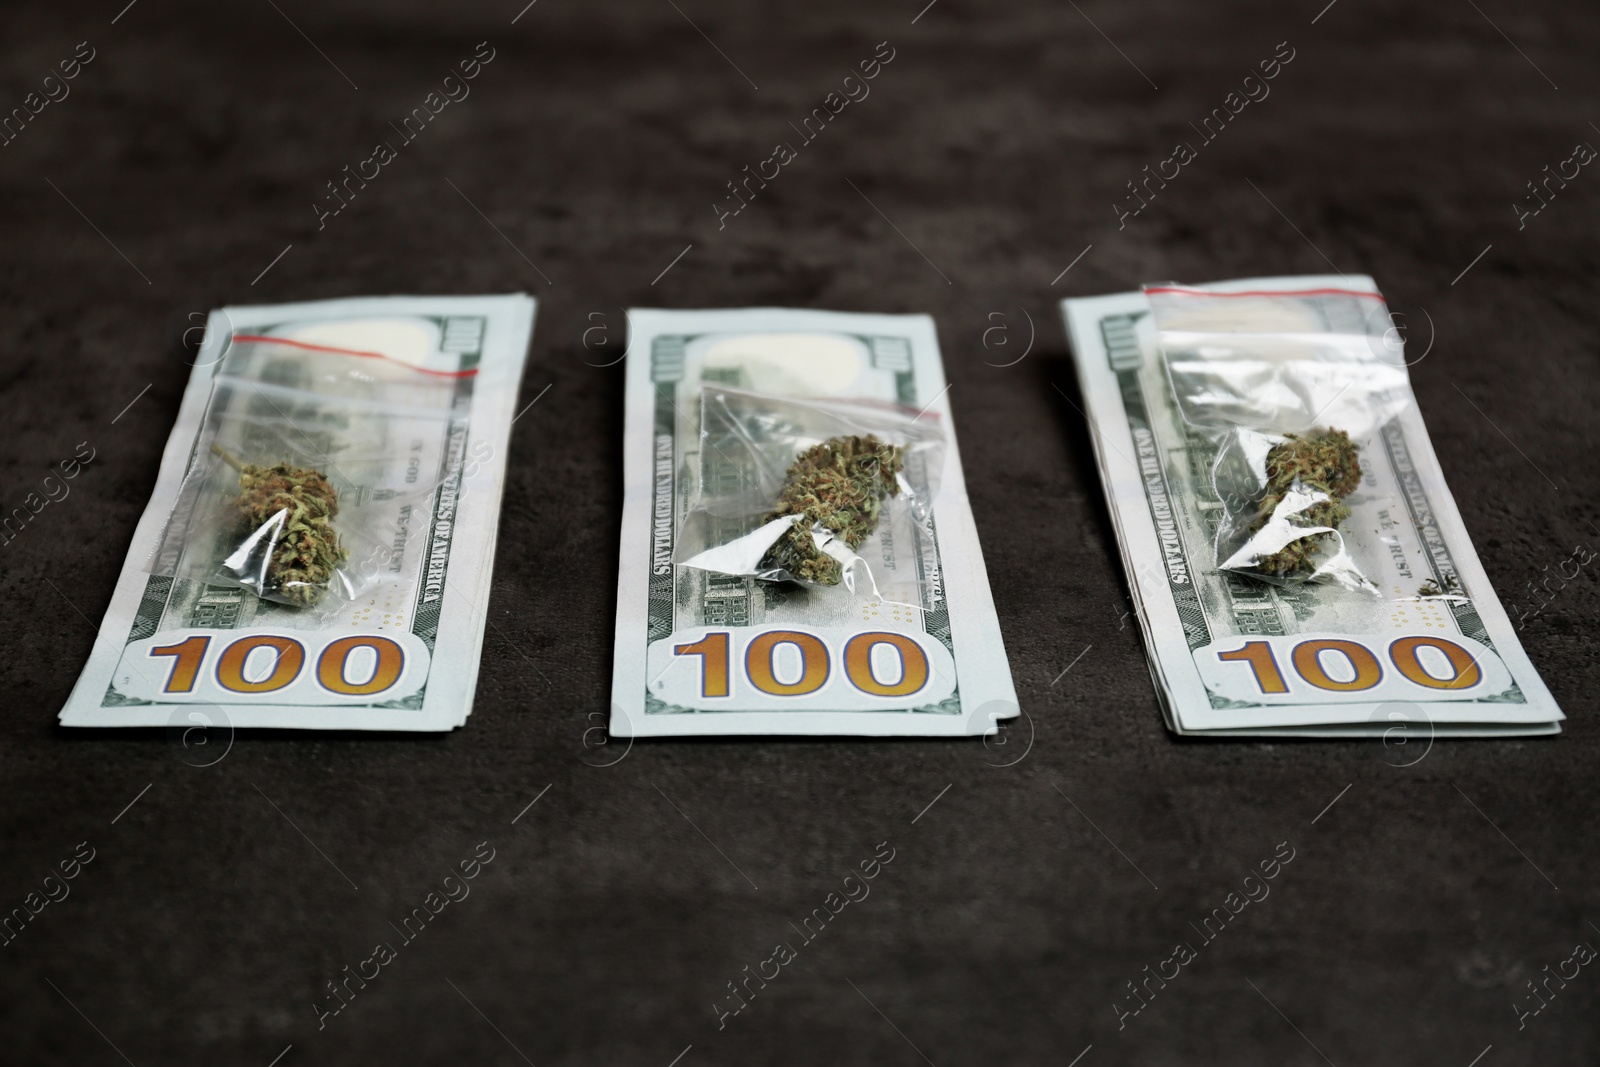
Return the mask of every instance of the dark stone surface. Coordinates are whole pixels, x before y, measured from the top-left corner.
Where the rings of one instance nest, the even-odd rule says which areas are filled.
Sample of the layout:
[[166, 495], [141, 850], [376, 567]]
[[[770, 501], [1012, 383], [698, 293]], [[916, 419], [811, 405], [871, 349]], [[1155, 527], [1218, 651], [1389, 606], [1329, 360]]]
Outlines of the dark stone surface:
[[[1596, 528], [1597, 174], [1586, 168], [1520, 231], [1512, 204], [1594, 129], [1599, 11], [1584, 4], [1335, 3], [1247, 4], [976, 3], [886, 4], [591, 3], [498, 1], [200, 4], [113, 0], [6, 8], [0, 106], [12, 108], [85, 38], [98, 55], [1, 155], [1, 504], [13, 508], [82, 440], [98, 452], [71, 492], [0, 549], [0, 775], [6, 798], [0, 906], [14, 908], [83, 840], [96, 858], [0, 955], [0, 1059], [45, 1064], [272, 1063], [430, 1063], [596, 1064], [753, 1063], [1072, 1063], [1223, 1064], [1471, 1064], [1593, 1064], [1600, 1055], [1592, 964], [1518, 1030], [1524, 983], [1599, 937], [1595, 840], [1596, 567], [1563, 585], [1524, 632], [1532, 660], [1573, 719], [1557, 740], [1438, 743], [1421, 760], [1374, 743], [1183, 742], [1162, 729], [1079, 416], [1054, 300], [1158, 281], [1343, 270], [1373, 273], [1429, 353], [1413, 374], [1433, 439], [1489, 574], [1514, 611]], [[476, 712], [465, 729], [441, 738], [241, 735], [215, 767], [193, 768], [163, 733], [67, 731], [55, 726], [148, 495], [187, 374], [181, 335], [210, 306], [365, 294], [519, 290], [542, 299], [523, 400], [551, 390], [517, 425]], [[1025, 742], [641, 741], [609, 769], [583, 738], [607, 713], [620, 481], [620, 367], [622, 306], [785, 305], [935, 314], [975, 510], [1033, 748], [1008, 768]], [[472, 888], [320, 1031], [312, 1001], [345, 964], [355, 965], [482, 840], [498, 851]], [[476, 82], [320, 233], [311, 204], [484, 39], [498, 52]], [[897, 52], [870, 90], [720, 232], [711, 205], [885, 39]], [[1120, 1033], [1113, 1002], [1285, 840], [1295, 860]], [[1285, 39], [1296, 58], [1123, 230], [1111, 206]], [[897, 850], [870, 890], [807, 945], [792, 928], [884, 840]], [[721, 1031], [711, 1005], [783, 940], [799, 956]], [[604, 321], [610, 346], [586, 349], [582, 332]]]

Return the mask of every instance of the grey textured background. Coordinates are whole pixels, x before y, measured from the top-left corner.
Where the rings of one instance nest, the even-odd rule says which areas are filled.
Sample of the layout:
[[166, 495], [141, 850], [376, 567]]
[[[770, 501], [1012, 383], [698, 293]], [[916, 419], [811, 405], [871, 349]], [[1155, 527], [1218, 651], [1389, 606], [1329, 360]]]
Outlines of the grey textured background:
[[[1592, 964], [1521, 1030], [1512, 1003], [1595, 929], [1596, 566], [1562, 585], [1523, 632], [1531, 657], [1572, 719], [1560, 739], [1494, 742], [1418, 744], [1183, 742], [1161, 727], [1080, 417], [1054, 301], [1140, 283], [1344, 269], [1374, 274], [1420, 346], [1437, 341], [1413, 376], [1437, 449], [1490, 576], [1515, 611], [1596, 530], [1596, 186], [1589, 167], [1519, 232], [1512, 204], [1581, 140], [1600, 145], [1594, 64], [1600, 9], [1550, 0], [1243, 3], [975, 2], [718, 5], [706, 0], [610, 4], [491, 2], [72, 2], [7, 6], [0, 43], [0, 108], [12, 108], [84, 39], [99, 55], [1, 156], [0, 503], [9, 511], [84, 440], [98, 458], [0, 554], [0, 776], [5, 792], [0, 908], [15, 908], [81, 840], [98, 851], [71, 888], [0, 952], [0, 1059], [48, 1064], [244, 1064], [345, 1062], [648, 1065], [729, 1063], [1070, 1063], [1225, 1064], [1593, 1064], [1600, 1055]], [[542, 299], [522, 402], [550, 389], [516, 426], [477, 708], [466, 729], [442, 738], [244, 735], [209, 769], [162, 732], [66, 732], [53, 723], [85, 657], [151, 485], [187, 374], [184, 331], [213, 305], [371, 294], [519, 290]], [[768, 304], [935, 314], [979, 528], [1020, 695], [1035, 732], [992, 743], [750, 740], [596, 745], [607, 708], [620, 488], [621, 366], [621, 307]], [[311, 1004], [323, 983], [359, 960], [481, 840], [498, 851], [473, 888], [321, 1031]], [[482, 76], [321, 233], [310, 204], [483, 39], [498, 51]], [[1120, 1033], [1112, 1002], [1283, 840], [1297, 852], [1274, 886]], [[710, 204], [885, 39], [895, 60], [756, 202], [719, 232]], [[1119, 233], [1111, 204], [1283, 40], [1296, 59], [1143, 213]], [[719, 1030], [712, 1004], [884, 840], [895, 860], [758, 998]]]

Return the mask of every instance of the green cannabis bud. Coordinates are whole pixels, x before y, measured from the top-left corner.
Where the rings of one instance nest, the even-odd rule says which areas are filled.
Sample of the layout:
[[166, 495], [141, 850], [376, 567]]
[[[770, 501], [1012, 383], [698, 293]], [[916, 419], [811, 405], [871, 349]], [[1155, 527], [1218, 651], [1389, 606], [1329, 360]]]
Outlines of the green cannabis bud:
[[240, 493], [235, 502], [242, 529], [252, 532], [271, 526], [276, 527], [270, 545], [270, 554], [260, 595], [283, 599], [301, 608], [316, 604], [327, 589], [337, 566], [349, 556], [331, 522], [338, 510], [337, 492], [322, 472], [281, 462], [270, 466], [242, 464], [215, 445], [212, 449], [239, 472]]
[[844, 575], [840, 562], [818, 549], [811, 530], [819, 524], [854, 551], [878, 527], [883, 500], [900, 492], [897, 477], [903, 467], [903, 448], [879, 440], [874, 434], [833, 437], [801, 453], [788, 470], [777, 506], [762, 520], [767, 523], [786, 515], [799, 515], [802, 519], [789, 528], [768, 552], [762, 564], [780, 567], [796, 579], [823, 585], [838, 585]]
[[[1350, 508], [1343, 502], [1360, 484], [1359, 448], [1342, 429], [1317, 429], [1303, 437], [1292, 433], [1268, 452], [1266, 463], [1267, 484], [1253, 529], [1260, 529], [1268, 522], [1285, 496], [1295, 489], [1325, 494], [1325, 498], [1288, 517], [1296, 526], [1335, 528], [1350, 515]], [[1309, 569], [1319, 541], [1331, 535], [1325, 531], [1299, 538], [1258, 562], [1257, 567], [1266, 574], [1282, 576]]]

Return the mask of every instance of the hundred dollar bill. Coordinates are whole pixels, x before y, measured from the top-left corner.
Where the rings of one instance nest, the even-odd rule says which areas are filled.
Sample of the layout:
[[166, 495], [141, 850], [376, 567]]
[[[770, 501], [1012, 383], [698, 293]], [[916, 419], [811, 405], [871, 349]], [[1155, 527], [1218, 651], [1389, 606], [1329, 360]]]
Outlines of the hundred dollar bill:
[[[1218, 445], [1188, 424], [1175, 400], [1146, 293], [1064, 300], [1062, 306], [1098, 462], [1156, 685], [1170, 728], [1179, 733], [1338, 736], [1491, 736], [1557, 733], [1563, 715], [1527, 657], [1478, 559], [1401, 371], [1399, 414], [1379, 423], [1360, 457], [1361, 482], [1339, 531], [1351, 560], [1372, 583], [1364, 589], [1317, 583], [1276, 585], [1218, 567], [1214, 539], [1224, 508], [1212, 479]], [[1324, 330], [1383, 335], [1390, 321], [1371, 277], [1310, 276], [1244, 280], [1200, 287], [1225, 297], [1290, 292], [1308, 299]], [[1361, 320], [1376, 316], [1382, 328], [1368, 331]]]
[[[462, 725], [471, 710], [482, 643], [509, 433], [535, 311], [534, 300], [519, 294], [477, 297], [397, 297], [223, 308], [211, 314], [149, 504], [137, 529], [92, 652], [59, 721], [68, 726], [203, 726], [442, 731]], [[233, 543], [196, 518], [217, 511], [241, 485], [241, 475], [216, 466], [230, 449], [252, 449], [261, 465], [294, 460], [319, 470], [338, 494], [333, 524], [347, 553], [341, 579], [312, 605], [274, 602], [239, 584], [213, 581], [217, 542]]]
[[[624, 520], [621, 539], [611, 732], [619, 736], [762, 734], [961, 736], [988, 734], [1019, 711], [954, 440], [936, 335], [929, 317], [752, 309], [711, 311], [631, 310], [626, 395]], [[707, 386], [769, 396], [850, 401], [874, 406], [943, 434], [942, 471], [907, 462], [904, 473], [916, 493], [930, 493], [933, 507], [913, 531], [889, 521], [858, 548], [873, 579], [850, 588], [802, 586], [681, 565], [679, 541], [701, 488], [711, 484], [724, 494], [750, 490], [756, 473], [734, 459], [740, 444], [713, 428], [702, 438], [701, 391]], [[716, 520], [720, 538], [738, 538], [763, 526], [760, 515]], [[761, 434], [782, 428], [756, 419], [739, 433]]]

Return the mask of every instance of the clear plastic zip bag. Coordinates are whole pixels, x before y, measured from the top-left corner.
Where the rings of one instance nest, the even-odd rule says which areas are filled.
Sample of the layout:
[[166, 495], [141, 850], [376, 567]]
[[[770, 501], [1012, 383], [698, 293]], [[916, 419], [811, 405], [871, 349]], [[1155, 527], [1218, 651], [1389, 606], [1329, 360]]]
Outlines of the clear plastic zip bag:
[[929, 550], [932, 507], [942, 475], [946, 445], [935, 416], [875, 403], [791, 398], [719, 386], [702, 388], [698, 465], [694, 494], [675, 549], [674, 562], [680, 566], [770, 581], [792, 581], [819, 588], [838, 586], [884, 598], [919, 585], [923, 570], [910, 564]]
[[1217, 567], [1277, 584], [1326, 582], [1373, 593], [1376, 587], [1348, 547], [1341, 526], [1362, 483], [1361, 457], [1383, 427], [1414, 405], [1402, 349], [1381, 294], [1369, 289], [1297, 288], [1290, 282], [1251, 281], [1200, 287], [1145, 285], [1173, 397], [1186, 423], [1217, 446], [1211, 476], [1223, 510], [1215, 535]]
[[405, 547], [418, 541], [396, 525], [396, 516], [427, 515], [426, 501], [441, 487], [459, 477], [460, 448], [439, 449], [438, 441], [462, 439], [439, 428], [453, 417], [456, 372], [440, 372], [384, 357], [368, 351], [267, 336], [234, 337], [219, 367], [188, 472], [147, 570], [155, 574], [245, 588], [263, 600], [310, 609], [327, 596], [352, 601], [391, 574], [401, 573]]

